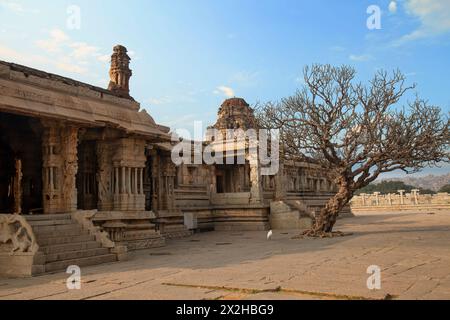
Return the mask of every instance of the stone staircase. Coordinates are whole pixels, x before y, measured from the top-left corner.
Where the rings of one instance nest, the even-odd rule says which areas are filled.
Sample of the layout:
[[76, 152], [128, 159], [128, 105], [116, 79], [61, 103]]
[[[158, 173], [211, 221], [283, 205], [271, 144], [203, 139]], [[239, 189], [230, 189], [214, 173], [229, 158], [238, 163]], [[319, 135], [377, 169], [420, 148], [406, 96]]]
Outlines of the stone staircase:
[[37, 273], [43, 273], [66, 270], [69, 265], [76, 265], [80, 267], [112, 262], [117, 261], [116, 254], [111, 253], [109, 248], [103, 248], [101, 243], [96, 241], [95, 236], [90, 234], [87, 230], [83, 230], [82, 226], [71, 218], [71, 214], [60, 214], [56, 215], [45, 215], [27, 216], [26, 219], [32, 228], [39, 246], [39, 252], [43, 258], [39, 260], [40, 267], [34, 269], [39, 270]]

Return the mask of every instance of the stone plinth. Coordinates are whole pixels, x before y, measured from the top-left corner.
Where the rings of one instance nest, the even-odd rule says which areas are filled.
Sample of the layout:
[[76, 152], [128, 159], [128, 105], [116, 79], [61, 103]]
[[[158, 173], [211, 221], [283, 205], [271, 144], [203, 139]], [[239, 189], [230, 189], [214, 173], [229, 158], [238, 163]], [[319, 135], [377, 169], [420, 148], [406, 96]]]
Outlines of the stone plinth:
[[298, 229], [302, 230], [310, 228], [312, 225], [312, 219], [309, 217], [302, 216], [298, 210], [293, 210], [289, 205], [282, 201], [278, 201], [270, 203], [270, 223], [271, 229], [276, 230], [281, 230]]
[[135, 250], [152, 248], [164, 246], [165, 244], [165, 239], [151, 222], [155, 217], [154, 212], [121, 212], [114, 211], [110, 212], [98, 212], [92, 219], [93, 223], [109, 234], [111, 240], [117, 245], [124, 245], [130, 250]]
[[172, 239], [186, 237], [192, 235], [193, 231], [186, 228], [184, 221], [184, 216], [183, 212], [179, 211], [158, 211], [157, 216], [155, 220], [157, 227], [159, 231], [165, 238]]

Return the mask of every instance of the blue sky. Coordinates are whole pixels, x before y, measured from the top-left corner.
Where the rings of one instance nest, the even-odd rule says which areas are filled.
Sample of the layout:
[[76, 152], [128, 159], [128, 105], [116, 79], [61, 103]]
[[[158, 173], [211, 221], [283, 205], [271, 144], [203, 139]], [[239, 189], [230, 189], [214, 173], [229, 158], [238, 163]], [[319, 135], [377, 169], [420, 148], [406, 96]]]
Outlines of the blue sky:
[[[400, 68], [408, 77], [410, 82], [418, 84], [417, 91], [432, 104], [438, 105], [446, 112], [450, 112], [450, 0], [405, 0], [401, 1], [321, 0], [312, 1], [288, 0], [178, 0], [162, 1], [132, 0], [125, 2], [117, 0], [63, 1], [39, 1], [0, 0], [0, 59], [27, 65], [104, 87], [108, 84], [109, 57], [115, 44], [123, 44], [129, 49], [132, 61], [131, 95], [150, 112], [157, 122], [176, 128], [192, 129], [194, 121], [203, 121], [205, 126], [214, 122], [218, 107], [225, 98], [232, 96], [244, 97], [251, 105], [259, 101], [275, 100], [293, 93], [301, 84], [301, 70], [305, 65], [313, 63], [349, 64], [357, 68], [361, 81], [370, 78], [376, 70]], [[371, 5], [377, 5], [382, 10], [380, 30], [369, 30], [365, 24], [370, 15], [365, 11]], [[74, 5], [80, 9], [80, 28], [70, 28], [67, 23], [71, 16], [67, 9]], [[447, 167], [439, 170], [433, 169], [425, 172], [442, 173], [450, 171]]]

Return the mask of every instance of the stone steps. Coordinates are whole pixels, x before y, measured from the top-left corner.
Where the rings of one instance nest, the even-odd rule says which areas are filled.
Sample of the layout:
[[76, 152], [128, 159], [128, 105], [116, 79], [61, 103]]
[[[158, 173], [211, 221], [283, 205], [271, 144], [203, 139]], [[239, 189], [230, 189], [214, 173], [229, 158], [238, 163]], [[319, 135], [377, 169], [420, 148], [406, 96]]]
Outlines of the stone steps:
[[106, 263], [117, 262], [116, 254], [107, 254], [105, 255], [88, 257], [76, 259], [59, 261], [49, 263], [45, 265], [45, 272], [52, 272], [66, 270], [69, 266], [74, 265], [81, 267], [101, 264]]
[[41, 236], [39, 235], [44, 235], [48, 233], [54, 233], [70, 231], [77, 232], [83, 231], [80, 225], [73, 222], [69, 223], [71, 224], [55, 225], [36, 226], [32, 226], [34, 231], [36, 235]]
[[90, 241], [86, 241], [82, 242], [52, 245], [40, 247], [40, 251], [44, 253], [45, 254], [52, 254], [70, 251], [75, 251], [92, 249], [101, 248], [101, 244], [95, 241], [91, 240]]
[[79, 259], [95, 256], [100, 256], [109, 254], [109, 249], [107, 248], [96, 248], [92, 249], [85, 249], [77, 251], [68, 251], [57, 253], [50, 254], [46, 254], [46, 265], [53, 262], [60, 261]]
[[63, 244], [76, 243], [80, 242], [95, 241], [95, 237], [92, 235], [86, 234], [84, 235], [74, 236], [70, 236], [50, 237], [46, 238], [38, 239], [38, 242], [39, 246], [47, 246]]
[[56, 238], [60, 237], [77, 236], [86, 235], [90, 234], [88, 232], [81, 229], [81, 227], [75, 227], [77, 228], [73, 228], [66, 230], [61, 230], [51, 231], [39, 232], [35, 233], [36, 237], [38, 241], [43, 240], [49, 238]]
[[97, 242], [94, 235], [92, 235], [74, 220], [73, 221], [70, 214], [63, 214], [59, 215], [50, 215], [28, 216], [27, 220], [32, 227], [39, 246], [39, 250], [43, 255], [43, 260], [34, 267], [44, 273], [66, 270], [68, 266], [75, 265], [80, 267], [117, 261], [117, 255], [110, 253], [110, 248], [103, 248], [100, 242]]
[[29, 223], [32, 227], [49, 226], [53, 226], [64, 225], [73, 224], [73, 221], [70, 219], [61, 219], [59, 220], [42, 220], [28, 221]]
[[51, 214], [49, 215], [30, 215], [26, 216], [26, 220], [29, 222], [38, 221], [46, 221], [65, 220], [71, 220], [71, 215], [69, 214]]

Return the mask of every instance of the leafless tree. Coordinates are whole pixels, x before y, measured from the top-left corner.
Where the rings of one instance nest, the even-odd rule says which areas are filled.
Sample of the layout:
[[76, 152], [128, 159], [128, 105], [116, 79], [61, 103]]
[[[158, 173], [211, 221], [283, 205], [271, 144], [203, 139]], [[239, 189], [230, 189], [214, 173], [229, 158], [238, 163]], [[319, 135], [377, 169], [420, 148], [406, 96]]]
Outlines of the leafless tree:
[[384, 71], [378, 71], [367, 85], [355, 81], [356, 72], [354, 68], [347, 66], [335, 67], [328, 65], [313, 65], [304, 69], [304, 86], [292, 96], [275, 103], [268, 103], [261, 106], [257, 113], [261, 126], [270, 129], [280, 129], [280, 139], [286, 157], [309, 159], [316, 161], [338, 188], [336, 193], [316, 217], [312, 228], [304, 234], [308, 236], [327, 236], [331, 235], [339, 213], [351, 200], [355, 191], [366, 186], [377, 179], [383, 173], [402, 170], [408, 173], [416, 172], [428, 166], [436, 165], [441, 162], [449, 162], [449, 114], [442, 115], [440, 107], [431, 106], [425, 101], [415, 96], [413, 101], [405, 101], [406, 107], [397, 106], [416, 85], [405, 86], [405, 76], [399, 71], [395, 71], [391, 74]]

